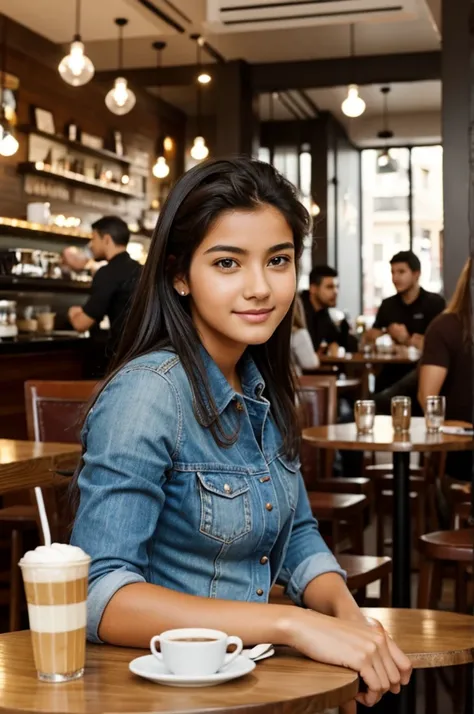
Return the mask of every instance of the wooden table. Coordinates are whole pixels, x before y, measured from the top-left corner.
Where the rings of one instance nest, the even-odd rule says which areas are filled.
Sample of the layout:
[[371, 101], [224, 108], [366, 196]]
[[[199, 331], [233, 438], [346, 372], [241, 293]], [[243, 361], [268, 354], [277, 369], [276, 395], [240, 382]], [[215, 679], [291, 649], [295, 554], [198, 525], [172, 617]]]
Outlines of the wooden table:
[[74, 467], [82, 448], [77, 444], [66, 444], [44, 443], [5, 439], [0, 439], [0, 495], [9, 491], [21, 490], [54, 483], [56, 479], [54, 473], [55, 469]]
[[411, 533], [409, 491], [409, 478], [410, 474], [409, 457], [411, 452], [455, 451], [474, 449], [474, 441], [472, 436], [458, 436], [443, 434], [427, 434], [424, 418], [416, 417], [412, 418], [410, 432], [406, 434], [395, 434], [392, 427], [392, 420], [390, 416], [376, 416], [374, 431], [367, 435], [358, 435], [355, 424], [340, 424], [307, 428], [303, 432], [303, 438], [318, 448], [323, 448], [360, 451], [393, 452], [394, 498], [393, 531], [393, 576], [392, 603], [394, 607], [410, 607], [411, 543]]
[[19, 713], [33, 712], [70, 714], [118, 714], [122, 712], [132, 713], [201, 714], [303, 714], [320, 712], [347, 702], [355, 696], [358, 690], [358, 675], [352, 671], [313, 662], [290, 650], [258, 663], [255, 671], [241, 679], [214, 687], [190, 689], [184, 689], [161, 686], [139, 678], [129, 672], [128, 663], [144, 651], [88, 644], [86, 670], [82, 680], [65, 684], [46, 684], [38, 681], [34, 667], [29, 631], [0, 635], [0, 712]]
[[360, 377], [362, 385], [361, 390], [362, 397], [366, 397], [370, 394], [369, 385], [369, 375], [378, 373], [384, 365], [412, 365], [415, 367], [419, 358], [410, 358], [406, 349], [400, 349], [396, 353], [390, 354], [386, 354], [373, 352], [369, 354], [363, 353], [346, 353], [344, 357], [335, 357], [328, 355], [318, 356], [322, 365], [331, 365], [343, 368], [349, 368], [348, 371]]

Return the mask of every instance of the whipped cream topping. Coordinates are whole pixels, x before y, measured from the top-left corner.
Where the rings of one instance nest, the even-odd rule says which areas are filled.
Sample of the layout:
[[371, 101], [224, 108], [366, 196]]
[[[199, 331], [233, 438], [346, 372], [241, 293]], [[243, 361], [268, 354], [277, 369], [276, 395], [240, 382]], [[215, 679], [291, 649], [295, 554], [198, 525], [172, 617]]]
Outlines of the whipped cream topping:
[[64, 564], [78, 562], [88, 558], [87, 554], [80, 548], [72, 545], [58, 543], [54, 543], [50, 546], [39, 546], [34, 550], [26, 552], [20, 562], [20, 565], [25, 564], [47, 564], [51, 563]]

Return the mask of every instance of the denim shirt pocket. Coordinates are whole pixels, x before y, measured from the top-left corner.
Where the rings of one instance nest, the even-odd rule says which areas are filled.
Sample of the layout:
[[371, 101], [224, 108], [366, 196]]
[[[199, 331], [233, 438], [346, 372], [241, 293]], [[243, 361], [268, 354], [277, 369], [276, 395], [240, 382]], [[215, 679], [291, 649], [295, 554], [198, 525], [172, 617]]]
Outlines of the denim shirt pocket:
[[289, 460], [285, 455], [278, 455], [274, 463], [281, 478], [290, 509], [295, 512], [298, 500], [299, 484], [298, 474], [301, 466], [299, 459], [293, 460]]
[[206, 473], [198, 471], [196, 474], [198, 479], [201, 510], [200, 525], [200, 532], [225, 544], [229, 544], [244, 536], [252, 530], [252, 517], [250, 491], [249, 484], [244, 476], [226, 473]]

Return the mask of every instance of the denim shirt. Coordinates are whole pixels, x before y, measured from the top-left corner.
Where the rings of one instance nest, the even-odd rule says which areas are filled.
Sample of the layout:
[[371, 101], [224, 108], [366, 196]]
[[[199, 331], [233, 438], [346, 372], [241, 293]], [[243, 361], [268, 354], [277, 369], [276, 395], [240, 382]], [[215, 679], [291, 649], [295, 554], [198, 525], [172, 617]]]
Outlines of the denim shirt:
[[296, 604], [301, 605], [305, 587], [318, 576], [329, 571], [345, 575], [321, 537], [310, 508], [298, 462], [289, 461], [283, 453], [281, 436], [271, 415], [269, 402], [262, 394], [266, 386], [251, 357], [242, 358], [242, 394], [236, 394], [208, 354], [203, 349], [203, 358], [215, 402], [227, 434], [238, 430], [238, 438], [230, 448], [219, 446], [208, 428], [202, 427], [195, 418], [191, 386], [178, 356], [163, 349], [128, 362], [108, 384], [89, 413], [83, 429], [84, 464], [79, 475], [80, 502], [71, 542], [85, 550], [92, 558], [88, 594], [88, 639], [99, 643], [98, 630], [104, 610], [115, 593], [126, 584], [145, 581], [185, 593], [229, 600], [267, 602], [271, 586], [278, 581]]

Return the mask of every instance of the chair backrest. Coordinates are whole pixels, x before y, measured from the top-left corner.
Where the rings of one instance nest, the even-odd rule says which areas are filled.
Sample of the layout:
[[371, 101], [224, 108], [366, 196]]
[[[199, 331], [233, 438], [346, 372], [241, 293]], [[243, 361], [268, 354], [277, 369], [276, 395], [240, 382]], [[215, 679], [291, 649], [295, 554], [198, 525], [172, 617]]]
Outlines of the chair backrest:
[[95, 381], [26, 381], [25, 386], [25, 396], [28, 438], [35, 441], [65, 443], [77, 443], [80, 439], [80, 431], [86, 407], [99, 383]]
[[[34, 441], [66, 443], [76, 443], [80, 441], [80, 432], [87, 406], [99, 384], [97, 381], [26, 381], [25, 386], [25, 396], [28, 438]], [[71, 502], [67, 495], [69, 479], [63, 478], [54, 486], [42, 489], [53, 541], [68, 542], [70, 535], [70, 529], [74, 516]], [[36, 501], [33, 490], [30, 494], [31, 502], [36, 506]], [[37, 517], [39, 532], [41, 532], [39, 517]]]
[[[336, 376], [325, 377], [313, 376], [309, 378], [301, 377], [299, 381], [300, 385], [297, 390], [298, 406], [298, 415], [302, 429], [309, 427], [330, 424], [335, 422], [337, 405]], [[302, 440], [300, 452], [302, 474], [307, 490], [315, 490], [316, 479], [331, 478], [333, 468], [334, 454], [333, 450], [321, 450], [315, 448], [306, 442]]]
[[318, 389], [318, 407], [313, 414], [313, 422], [307, 426], [317, 426], [321, 425], [334, 424], [337, 418], [337, 376], [329, 375], [303, 375], [298, 378], [298, 390], [305, 389]]

